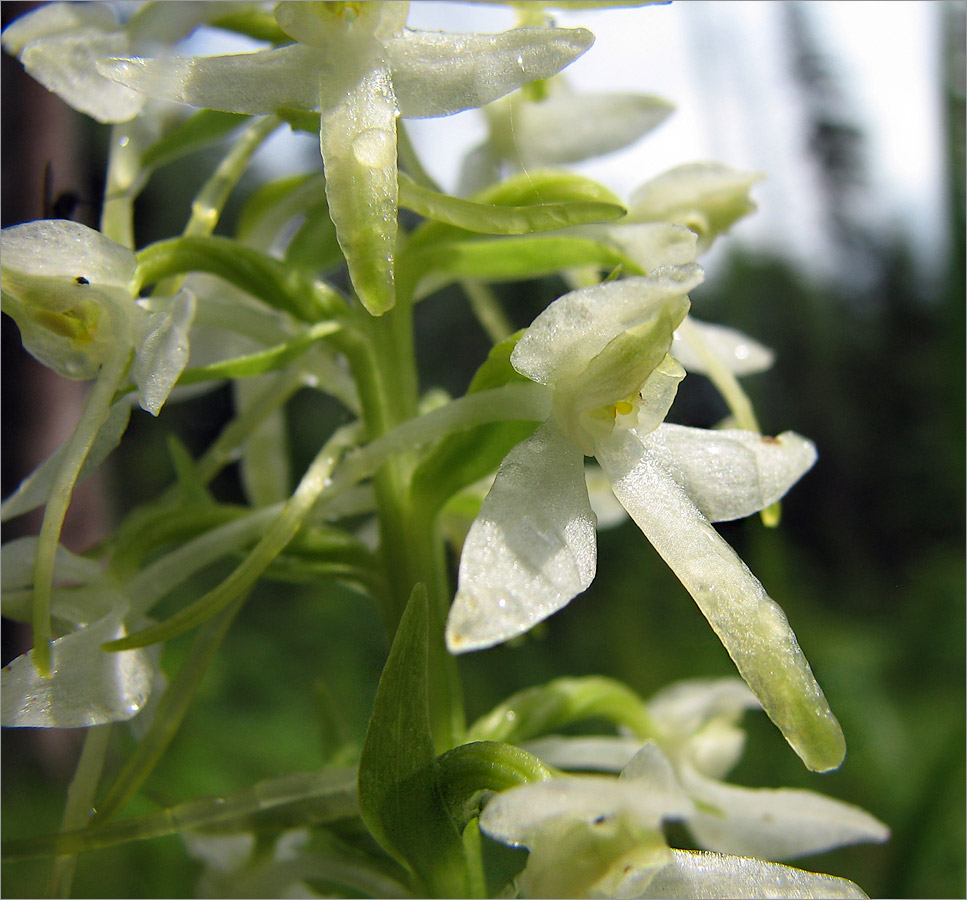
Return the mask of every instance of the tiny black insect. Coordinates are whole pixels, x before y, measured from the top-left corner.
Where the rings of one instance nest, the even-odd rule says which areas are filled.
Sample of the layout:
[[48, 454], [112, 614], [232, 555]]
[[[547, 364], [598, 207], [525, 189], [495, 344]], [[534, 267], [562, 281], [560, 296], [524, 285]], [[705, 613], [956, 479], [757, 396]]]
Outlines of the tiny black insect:
[[81, 285], [89, 285], [90, 283], [88, 279], [83, 276], [77, 276], [75, 279], [76, 284]]

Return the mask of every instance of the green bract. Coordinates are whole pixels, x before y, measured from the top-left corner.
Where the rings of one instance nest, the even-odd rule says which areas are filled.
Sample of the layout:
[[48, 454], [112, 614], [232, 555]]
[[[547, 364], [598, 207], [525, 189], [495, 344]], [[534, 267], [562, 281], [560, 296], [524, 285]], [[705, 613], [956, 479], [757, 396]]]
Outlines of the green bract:
[[382, 314], [394, 305], [393, 268], [397, 238], [396, 117], [438, 117], [483, 105], [532, 80], [551, 76], [587, 50], [594, 38], [584, 29], [520, 28], [497, 35], [452, 34], [405, 29], [408, 3], [396, 2], [338, 5], [282, 2], [275, 10], [280, 25], [297, 43], [244, 55], [205, 58], [129, 59], [101, 63], [98, 71], [131, 89], [201, 107], [250, 114], [271, 113], [286, 107], [320, 110], [320, 138], [329, 207], [357, 294], [370, 313]]

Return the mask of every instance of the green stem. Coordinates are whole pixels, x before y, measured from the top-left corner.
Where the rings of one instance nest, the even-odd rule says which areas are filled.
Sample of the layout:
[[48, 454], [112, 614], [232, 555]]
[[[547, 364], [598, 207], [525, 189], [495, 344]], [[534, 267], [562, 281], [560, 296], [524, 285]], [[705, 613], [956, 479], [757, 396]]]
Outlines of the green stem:
[[[82, 828], [90, 817], [97, 785], [102, 773], [111, 730], [109, 725], [91, 727], [87, 729], [82, 750], [75, 773], [67, 792], [67, 800], [61, 826], [61, 832], [69, 832]], [[56, 858], [48, 881], [48, 896], [61, 898], [70, 896], [77, 860], [76, 855], [64, 855]]]
[[51, 633], [50, 611], [55, 557], [63, 524], [80, 471], [100, 428], [108, 418], [112, 399], [122, 380], [128, 364], [129, 354], [126, 348], [103, 364], [88, 396], [79, 422], [65, 445], [63, 459], [52, 484], [38, 539], [34, 567], [34, 596], [32, 621], [34, 633], [34, 661], [39, 672], [47, 677], [51, 671]]
[[144, 183], [147, 174], [141, 165], [142, 140], [137, 120], [113, 125], [111, 130], [106, 180], [100, 225], [101, 232], [111, 239], [131, 249], [135, 248], [134, 223], [134, 200]]
[[[389, 589], [381, 605], [384, 623], [391, 640], [414, 587], [420, 583], [425, 584], [429, 598], [429, 651], [428, 666], [431, 730], [438, 753], [459, 743], [465, 727], [462, 694], [456, 663], [446, 649], [443, 636], [444, 626], [451, 599], [442, 540], [436, 524], [420, 516], [410, 488], [417, 457], [413, 451], [393, 455], [377, 472], [374, 483], [379, 514], [381, 551]], [[384, 316], [367, 320], [374, 377], [360, 384], [360, 398], [370, 438], [377, 438], [417, 416], [418, 390], [412, 322], [412, 303], [408, 297], [399, 297], [396, 306]]]
[[[238, 139], [234, 141], [231, 149], [221, 161], [192, 202], [190, 217], [183, 231], [183, 236], [190, 237], [212, 235], [226, 203], [232, 191], [238, 183], [256, 151], [279, 126], [282, 122], [277, 116], [271, 115], [253, 121], [242, 131]], [[153, 294], [159, 296], [175, 294], [184, 280], [183, 275], [158, 284]]]

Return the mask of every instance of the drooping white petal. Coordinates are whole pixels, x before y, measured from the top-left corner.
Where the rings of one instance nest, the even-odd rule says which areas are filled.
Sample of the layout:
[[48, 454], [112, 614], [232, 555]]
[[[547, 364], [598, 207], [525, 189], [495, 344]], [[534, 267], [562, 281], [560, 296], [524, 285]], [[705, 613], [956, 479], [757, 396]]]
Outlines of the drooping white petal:
[[657, 784], [645, 779], [618, 779], [608, 776], [589, 775], [554, 779], [521, 785], [499, 793], [489, 801], [480, 816], [480, 827], [490, 837], [513, 846], [530, 846], [547, 824], [559, 819], [589, 823], [626, 814], [646, 828], [657, 826], [661, 821], [686, 817], [693, 813], [693, 804], [675, 782]]
[[[738, 376], [758, 373], [769, 369], [773, 363], [775, 355], [770, 349], [739, 331], [728, 327], [699, 321], [690, 316], [688, 321], [693, 329], [697, 330], [702, 340], [726, 368]], [[690, 372], [703, 373], [707, 371], [705, 364], [686, 339], [676, 334], [671, 353]]]
[[546, 765], [565, 770], [585, 770], [617, 773], [624, 769], [641, 748], [642, 742], [636, 738], [611, 736], [580, 737], [550, 736], [525, 743], [521, 747], [539, 758]]
[[19, 657], [3, 669], [0, 679], [0, 696], [2, 700], [2, 725], [10, 727], [84, 727], [129, 719], [138, 713], [148, 700], [153, 678], [153, 667], [149, 654], [141, 649], [106, 654], [101, 648], [102, 643], [125, 635], [119, 612], [115, 612], [87, 627], [59, 638], [52, 643], [53, 663], [50, 678], [40, 675], [33, 661], [33, 650]]
[[682, 785], [698, 803], [695, 815], [689, 819], [688, 828], [704, 848], [719, 852], [770, 860], [792, 859], [856, 843], [885, 841], [889, 836], [889, 830], [873, 816], [858, 807], [807, 790], [750, 788], [736, 786], [703, 777], [688, 766], [679, 769]]
[[615, 430], [610, 439], [599, 443], [597, 459], [612, 482], [614, 493], [697, 603], [762, 706], [809, 768], [826, 771], [839, 765], [846, 751], [841, 729], [811, 671], [785, 615], [737, 555], [708, 522], [660, 458], [648, 451], [631, 432]]
[[196, 307], [195, 296], [188, 291], [183, 290], [174, 297], [168, 310], [151, 314], [146, 323], [145, 336], [136, 350], [133, 368], [134, 379], [138, 385], [141, 407], [153, 415], [157, 415], [188, 362], [189, 354], [189, 344], [188, 333], [194, 318]]
[[811, 468], [818, 456], [812, 442], [793, 432], [785, 432], [774, 438], [739, 429], [715, 430], [692, 428], [670, 424], [663, 424], [649, 434], [637, 434], [646, 453], [655, 458], [682, 488], [705, 517], [714, 522], [745, 517], [761, 510], [778, 500]]
[[[503, 108], [493, 109], [491, 116], [493, 129], [503, 155], [518, 162], [525, 168], [560, 165], [597, 157], [626, 147], [656, 127], [670, 115], [674, 108], [672, 104], [661, 98], [649, 95], [626, 93], [598, 94], [561, 92], [538, 102], [515, 102], [515, 97]], [[506, 121], [492, 121], [499, 116]], [[505, 143], [500, 139], [505, 136], [510, 139]]]
[[320, 78], [325, 61], [314, 48], [299, 44], [292, 44], [280, 48], [249, 53], [207, 57], [132, 58], [105, 60], [98, 64], [98, 70], [105, 76], [136, 91], [198, 107], [247, 114], [269, 114], [282, 107], [313, 109], [318, 107]]
[[652, 898], [680, 898], [684, 900], [851, 900], [868, 897], [857, 885], [848, 880], [758, 860], [698, 851], [671, 850], [672, 860], [653, 877], [644, 892], [636, 895], [644, 900]]
[[659, 269], [648, 277], [635, 277], [605, 283], [566, 294], [552, 303], [537, 317], [518, 342], [511, 355], [512, 364], [519, 372], [540, 383], [552, 384], [566, 377], [577, 377], [596, 355], [615, 338], [628, 330], [645, 324], [664, 312], [684, 315], [688, 304], [687, 293], [702, 282], [702, 269], [696, 264]]
[[399, 100], [401, 116], [418, 118], [447, 115], [486, 104], [531, 81], [550, 77], [584, 53], [593, 43], [593, 35], [585, 29], [539, 28], [517, 28], [498, 34], [452, 34], [432, 31], [406, 30], [398, 37], [388, 40], [386, 48], [387, 60], [393, 71], [393, 83]]
[[[63, 462], [65, 449], [63, 445], [41, 463], [0, 506], [0, 521], [6, 521], [37, 508], [46, 503], [55, 478]], [[112, 405], [107, 419], [98, 430], [78, 477], [78, 484], [98, 467], [120, 442], [130, 419], [131, 406], [123, 401]]]
[[529, 438], [517, 445], [507, 456], [499, 469], [495, 482], [469, 532], [461, 556], [457, 594], [449, 614], [446, 637], [450, 652], [461, 652], [488, 647], [522, 633], [555, 612], [588, 587], [593, 578], [596, 564], [595, 519], [590, 507], [584, 477], [583, 454], [551, 423], [545, 423]]

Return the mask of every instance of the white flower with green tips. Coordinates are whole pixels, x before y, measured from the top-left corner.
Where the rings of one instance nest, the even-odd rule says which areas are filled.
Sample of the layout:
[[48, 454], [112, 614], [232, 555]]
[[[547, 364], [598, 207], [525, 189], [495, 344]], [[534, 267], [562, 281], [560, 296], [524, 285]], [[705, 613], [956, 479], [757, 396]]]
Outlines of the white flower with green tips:
[[623, 898], [668, 897], [801, 898], [866, 897], [853, 882], [760, 860], [716, 853], [675, 850], [669, 847], [660, 826], [666, 821], [690, 821], [696, 813], [696, 805], [681, 788], [669, 763], [654, 744], [647, 744], [625, 765], [618, 778], [599, 776], [562, 777], [521, 785], [497, 794], [489, 800], [479, 817], [481, 830], [494, 840], [530, 850], [527, 862], [516, 883], [522, 897], [604, 897]]
[[710, 523], [748, 516], [776, 502], [812, 465], [817, 455], [811, 442], [789, 431], [774, 439], [739, 430], [713, 431], [662, 424], [684, 372], [668, 353], [674, 332], [688, 311], [688, 293], [702, 281], [701, 268], [694, 264], [657, 269], [651, 276], [611, 282], [567, 294], [550, 305], [523, 334], [510, 357], [514, 369], [552, 391], [552, 415], [508, 454], [463, 546], [457, 593], [448, 618], [446, 636], [449, 649], [457, 653], [489, 647], [520, 635], [567, 604], [590, 585], [596, 570], [595, 517], [590, 507], [584, 471], [584, 456], [595, 456], [619, 500], [695, 600], [768, 715], [811, 769], [825, 770], [839, 766], [845, 751], [842, 733], [781, 609]]
[[357, 294], [370, 313], [382, 314], [394, 305], [394, 260], [397, 237], [397, 165], [396, 120], [398, 116], [419, 118], [443, 116], [486, 104], [531, 81], [551, 76], [586, 51], [594, 39], [585, 29], [518, 28], [499, 34], [460, 34], [406, 29], [407, 2], [326, 3], [282, 2], [276, 6], [276, 21], [295, 43], [254, 53], [214, 57], [107, 60], [99, 71], [128, 88], [200, 107], [249, 114], [273, 113], [282, 108], [320, 110], [320, 139], [329, 207]]

